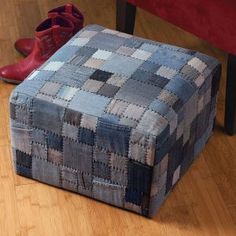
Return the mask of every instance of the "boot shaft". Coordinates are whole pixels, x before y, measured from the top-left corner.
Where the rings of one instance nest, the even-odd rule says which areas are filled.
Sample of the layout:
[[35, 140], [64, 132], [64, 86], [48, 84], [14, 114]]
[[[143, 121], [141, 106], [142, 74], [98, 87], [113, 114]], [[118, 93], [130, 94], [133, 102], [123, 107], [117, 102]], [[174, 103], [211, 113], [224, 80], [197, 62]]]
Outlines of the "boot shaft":
[[78, 8], [77, 8], [72, 4], [67, 4], [53, 9], [48, 12], [48, 17], [52, 17], [55, 16], [59, 14], [65, 17], [71, 21], [74, 25], [74, 34], [78, 32], [83, 26], [84, 21], [84, 17], [82, 13], [80, 12]]
[[57, 15], [57, 16], [49, 18], [44, 21], [36, 28], [35, 37], [35, 47], [34, 49], [35, 53], [39, 53], [43, 60], [47, 59], [62, 46], [70, 39], [73, 35], [74, 26], [72, 22], [63, 16]]

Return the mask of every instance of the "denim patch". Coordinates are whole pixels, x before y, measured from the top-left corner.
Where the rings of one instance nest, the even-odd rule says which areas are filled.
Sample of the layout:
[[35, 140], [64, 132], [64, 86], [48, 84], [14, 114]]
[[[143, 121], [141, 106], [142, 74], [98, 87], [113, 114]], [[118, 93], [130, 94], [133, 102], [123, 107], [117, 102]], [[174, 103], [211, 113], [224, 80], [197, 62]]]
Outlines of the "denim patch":
[[112, 51], [116, 50], [124, 43], [125, 39], [125, 38], [120, 37], [111, 35], [107, 36], [109, 35], [103, 33], [97, 34], [96, 37], [92, 38], [88, 44], [86, 45], [93, 48], [97, 48], [99, 44], [99, 49], [103, 50]]
[[[174, 93], [176, 95], [185, 103], [191, 96], [194, 92], [195, 89], [194, 88], [191, 84], [179, 77], [174, 78], [176, 79], [169, 81], [171, 82], [167, 84], [165, 88], [170, 91]], [[181, 91], [185, 91], [184, 93]]]
[[29, 155], [22, 152], [18, 150], [16, 150], [16, 164], [19, 165], [23, 166], [27, 168], [31, 168], [32, 166], [32, 157]]
[[81, 119], [82, 114], [78, 112], [68, 108], [66, 108], [65, 111], [64, 118], [63, 120], [68, 123], [70, 124], [78, 127], [80, 125]]
[[71, 44], [72, 46], [76, 46], [80, 47], [85, 45], [89, 42], [89, 38], [75, 38]]
[[176, 52], [172, 50], [168, 50], [164, 48], [159, 48], [156, 52], [155, 51], [149, 59], [150, 61], [155, 63], [155, 61], [164, 66], [165, 66], [178, 70], [186, 64], [187, 62], [191, 57], [191, 56], [184, 53], [178, 52]]
[[93, 160], [97, 161], [98, 162], [102, 163], [106, 165], [109, 165], [111, 157], [111, 153], [109, 152], [96, 147], [94, 150], [93, 156]]
[[103, 50], [98, 50], [91, 56], [94, 58], [99, 59], [106, 60], [113, 54], [111, 52]]
[[56, 71], [60, 69], [64, 64], [64, 62], [58, 61], [51, 61], [47, 63], [43, 68], [43, 70], [50, 71]]
[[106, 183], [99, 179], [95, 179], [93, 182], [93, 197], [99, 200], [105, 201], [110, 204], [112, 204], [119, 207], [123, 207], [123, 200], [125, 193], [125, 188], [118, 185]]
[[161, 66], [161, 65], [148, 61], [144, 61], [144, 62], [140, 67], [141, 70], [143, 71], [152, 72], [150, 73], [155, 73]]
[[93, 146], [94, 145], [94, 141], [95, 135], [93, 131], [89, 129], [81, 127], [79, 130], [79, 141], [86, 144]]
[[92, 183], [93, 177], [92, 175], [87, 173], [83, 173], [79, 172], [78, 175], [78, 187], [79, 189], [77, 190], [81, 191], [81, 189], [90, 190], [92, 189]]
[[111, 114], [106, 113], [102, 114], [102, 117], [98, 119], [100, 121], [106, 123], [106, 122], [115, 124], [119, 124], [120, 119], [119, 117], [112, 114]]
[[73, 109], [80, 112], [85, 113], [90, 115], [99, 116], [102, 114], [105, 109], [106, 105], [109, 103], [110, 99], [102, 96], [93, 94], [85, 91], [79, 91], [72, 100], [69, 106], [69, 108]]
[[143, 107], [138, 106], [133, 104], [129, 104], [125, 111], [123, 115], [128, 118], [134, 119], [135, 120], [139, 120], [143, 114], [145, 110], [145, 108]]
[[64, 109], [62, 109], [57, 105], [40, 100], [36, 100], [34, 101], [33, 120], [33, 125], [38, 128], [43, 129], [60, 134], [62, 129], [61, 125], [63, 118], [64, 113]]
[[78, 175], [77, 171], [63, 166], [61, 170], [62, 187], [69, 190], [77, 192], [75, 191], [77, 191], [78, 181]]
[[133, 161], [129, 161], [128, 164], [128, 190], [140, 192], [147, 194], [148, 194], [150, 190], [150, 185], [147, 183], [150, 183], [152, 176], [152, 168], [147, 166]]
[[119, 126], [109, 125], [102, 122], [98, 122], [96, 140], [96, 145], [102, 148], [104, 148], [110, 151], [113, 151], [123, 156], [127, 156], [128, 154], [128, 150], [130, 133], [130, 129], [122, 126]]
[[71, 87], [67, 86], [63, 86], [59, 91], [57, 95], [57, 97], [70, 101], [76, 93], [78, 90], [78, 89]]
[[23, 126], [21, 127], [14, 126], [11, 130], [12, 140], [12, 146], [20, 151], [27, 153], [27, 154], [31, 154], [31, 146], [32, 136], [31, 138], [32, 131], [31, 129], [27, 129], [29, 128]]
[[142, 60], [146, 61], [152, 54], [152, 53], [139, 49], [137, 49], [131, 56], [131, 57]]
[[109, 113], [120, 116], [123, 114], [127, 107], [128, 107], [129, 103], [125, 102], [121, 100], [115, 99], [113, 99], [110, 103], [106, 110]]
[[58, 186], [60, 186], [60, 167], [51, 163], [45, 161], [37, 158], [34, 158], [32, 161], [32, 177], [35, 179], [51, 185]]
[[160, 46], [155, 44], [143, 43], [141, 47], [139, 48], [142, 50], [153, 53], [153, 52], [157, 51], [160, 47]]
[[155, 87], [151, 85], [139, 82], [139, 81], [129, 79], [124, 85], [118, 92], [115, 96], [115, 98], [124, 100], [130, 103], [131, 103], [143, 106], [148, 106], [155, 97], [157, 97], [161, 90], [161, 89]]
[[10, 113], [10, 118], [14, 120], [16, 119], [16, 105], [12, 103], [10, 103], [9, 111]]
[[135, 48], [136, 49], [141, 47], [143, 43], [142, 41], [134, 38], [130, 38], [129, 40], [126, 40], [124, 44], [123, 45], [123, 46], [131, 48]]
[[16, 170], [17, 174], [22, 175], [26, 177], [32, 178], [32, 157], [29, 155], [22, 152], [18, 150], [16, 150], [15, 155], [15, 162]]
[[46, 132], [45, 130], [37, 129], [33, 129], [32, 132], [32, 140], [37, 143], [44, 144], [46, 144], [47, 139], [46, 138]]
[[125, 56], [129, 56], [135, 52], [135, 49], [133, 48], [122, 46], [115, 52], [117, 53]]
[[96, 130], [97, 122], [98, 118], [97, 117], [85, 114], [83, 114], [81, 122], [81, 127], [92, 130], [94, 133]]
[[119, 89], [119, 87], [113, 85], [105, 84], [99, 89], [98, 94], [102, 95], [106, 97], [114, 97], [115, 93], [116, 94]]
[[41, 144], [37, 143], [34, 143], [33, 141], [32, 146], [32, 156], [40, 158], [46, 160], [47, 158], [47, 147]]
[[83, 90], [94, 93], [98, 91], [104, 84], [104, 82], [99, 81], [91, 79], [88, 79], [84, 84], [82, 87]]
[[102, 82], [106, 82], [108, 79], [109, 78], [112, 76], [112, 73], [107, 72], [100, 70], [96, 70], [90, 77], [90, 79], [96, 80]]
[[156, 75], [158, 75], [168, 79], [172, 79], [178, 72], [179, 71], [170, 68], [166, 66], [162, 66], [156, 71]]
[[22, 123], [29, 125], [31, 125], [32, 120], [31, 117], [31, 109], [30, 111], [29, 107], [21, 106], [16, 106], [15, 109], [15, 120]]
[[[127, 57], [120, 55], [116, 54], [118, 55], [112, 55], [110, 59], [104, 63], [102, 67], [101, 66], [101, 70], [107, 71], [113, 73], [115, 73], [119, 75], [123, 75], [129, 77], [134, 73], [137, 68], [144, 62], [138, 59]], [[129, 66], [127, 67], [126, 65], [128, 64]]]
[[79, 169], [77, 170], [83, 171], [87, 173], [91, 173], [92, 171], [92, 147], [88, 145], [73, 141], [66, 138], [64, 138], [63, 143], [63, 164], [68, 167], [70, 167], [74, 169]]
[[67, 123], [64, 123], [63, 126], [62, 135], [69, 138], [76, 140], [78, 139], [78, 134], [79, 130], [78, 127], [75, 126]]
[[62, 151], [62, 146], [63, 138], [60, 136], [50, 132], [48, 132], [47, 137], [47, 146], [50, 148], [60, 151]]
[[114, 85], [115, 86], [120, 87], [126, 82], [128, 78], [126, 77], [115, 75], [111, 76], [106, 82], [108, 84]]
[[145, 112], [140, 122], [137, 127], [137, 129], [141, 130], [141, 131], [149, 133], [153, 135], [157, 135], [161, 133], [165, 128], [168, 124], [168, 123], [167, 119], [156, 113], [149, 110]]
[[101, 162], [95, 161], [93, 161], [93, 175], [100, 178], [105, 179], [110, 179], [111, 177], [111, 167], [108, 165]]
[[62, 164], [62, 152], [59, 151], [54, 149], [48, 148], [48, 161], [58, 165]]
[[131, 128], [136, 128], [138, 122], [133, 119], [124, 117], [122, 117], [119, 122], [120, 126], [121, 125], [127, 126]]
[[56, 53], [49, 59], [52, 61], [67, 61], [76, 54], [77, 54], [78, 47], [77, 50], [72, 46], [66, 46], [64, 51], [62, 51], [58, 50], [57, 53]]
[[86, 67], [92, 68], [95, 69], [100, 69], [102, 65], [103, 65], [105, 61], [101, 59], [91, 58], [87, 60], [83, 65]]

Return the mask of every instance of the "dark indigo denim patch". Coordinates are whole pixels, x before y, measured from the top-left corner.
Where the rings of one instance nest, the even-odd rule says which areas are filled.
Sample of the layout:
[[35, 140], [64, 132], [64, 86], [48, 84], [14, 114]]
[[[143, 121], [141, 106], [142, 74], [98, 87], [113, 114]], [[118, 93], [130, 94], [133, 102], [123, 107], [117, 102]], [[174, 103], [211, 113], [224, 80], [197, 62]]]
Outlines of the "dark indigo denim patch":
[[126, 200], [127, 201], [137, 205], [141, 205], [146, 203], [142, 202], [145, 201], [146, 197], [150, 194], [150, 183], [152, 176], [152, 168], [148, 166], [143, 165], [143, 164], [132, 161], [128, 161], [128, 184], [125, 198]]
[[62, 136], [57, 135], [51, 132], [48, 132], [47, 137], [47, 144], [48, 148], [50, 148], [60, 151], [62, 151], [63, 145], [63, 141]]
[[93, 175], [100, 178], [107, 179], [111, 179], [111, 167], [108, 165], [101, 162], [95, 161], [93, 161]]
[[94, 145], [94, 141], [95, 135], [93, 131], [89, 129], [81, 127], [79, 130], [79, 141], [86, 144], [93, 146]]
[[113, 73], [108, 72], [100, 70], [96, 70], [90, 77], [90, 79], [96, 80], [98, 81], [105, 82], [111, 77]]
[[16, 170], [19, 175], [22, 175], [27, 177], [32, 178], [32, 156], [24, 153], [18, 150], [16, 150]]
[[108, 97], [114, 97], [114, 96], [117, 92], [119, 89], [119, 87], [113, 85], [107, 84], [105, 84], [99, 89], [98, 94]]
[[97, 146], [104, 148], [119, 154], [123, 156], [127, 156], [128, 154], [129, 142], [130, 132], [130, 128], [125, 127], [116, 125], [110, 125], [99, 121], [97, 127], [96, 142]]
[[72, 125], [79, 126], [81, 121], [81, 118], [82, 114], [77, 111], [71, 110], [73, 109], [66, 108], [65, 111], [64, 117], [64, 121]]
[[55, 104], [51, 103], [41, 100], [35, 99], [33, 107], [33, 125], [38, 128], [50, 131], [60, 135], [62, 130], [62, 122], [64, 114], [64, 109], [61, 109], [61, 107]]
[[16, 163], [22, 166], [29, 168], [31, 168], [32, 164], [32, 159], [31, 155], [26, 154], [18, 150], [16, 150]]

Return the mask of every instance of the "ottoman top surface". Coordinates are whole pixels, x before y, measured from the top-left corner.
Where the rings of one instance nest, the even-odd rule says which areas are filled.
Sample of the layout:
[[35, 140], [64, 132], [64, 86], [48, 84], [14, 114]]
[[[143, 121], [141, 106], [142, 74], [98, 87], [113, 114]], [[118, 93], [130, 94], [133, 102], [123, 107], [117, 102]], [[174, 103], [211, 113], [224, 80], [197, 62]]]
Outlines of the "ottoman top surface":
[[161, 135], [167, 128], [182, 107], [199, 89], [218, 64], [216, 60], [201, 53], [136, 37], [96, 25], [91, 25], [86, 27], [77, 34], [64, 46], [51, 57], [48, 61], [35, 71], [20, 85], [16, 88], [12, 96], [22, 94], [35, 101], [43, 101], [54, 104], [64, 109], [69, 109], [96, 119], [102, 122], [137, 130], [154, 136]]

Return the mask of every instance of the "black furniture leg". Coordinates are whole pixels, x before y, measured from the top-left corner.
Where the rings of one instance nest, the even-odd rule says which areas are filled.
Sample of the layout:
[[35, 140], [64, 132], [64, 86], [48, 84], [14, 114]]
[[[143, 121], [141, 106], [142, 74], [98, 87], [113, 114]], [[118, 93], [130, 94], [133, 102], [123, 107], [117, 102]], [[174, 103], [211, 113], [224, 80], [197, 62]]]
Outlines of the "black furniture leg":
[[228, 55], [227, 75], [226, 93], [225, 110], [225, 119], [224, 123], [225, 129], [228, 134], [232, 135], [236, 133], [236, 56], [231, 54]]
[[119, 31], [131, 34], [133, 34], [134, 30], [135, 21], [136, 11], [136, 6], [133, 5], [129, 3], [125, 0], [116, 0], [116, 29]]

